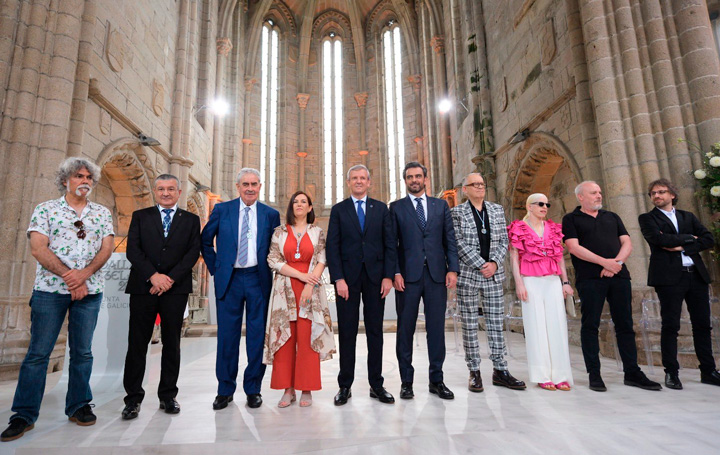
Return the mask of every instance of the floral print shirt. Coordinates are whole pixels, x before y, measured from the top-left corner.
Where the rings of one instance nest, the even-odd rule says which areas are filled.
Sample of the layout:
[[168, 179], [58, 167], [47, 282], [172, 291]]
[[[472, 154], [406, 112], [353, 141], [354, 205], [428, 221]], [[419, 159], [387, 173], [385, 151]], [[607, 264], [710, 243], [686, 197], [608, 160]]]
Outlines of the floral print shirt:
[[[112, 216], [109, 210], [104, 206], [89, 201], [79, 217], [63, 196], [61, 198], [41, 203], [34, 210], [27, 233], [29, 238], [31, 232], [37, 232], [49, 238], [49, 249], [67, 266], [72, 269], [82, 269], [88, 265], [99, 251], [105, 237], [114, 235]], [[62, 278], [43, 267], [38, 262], [33, 290], [63, 294], [71, 294]], [[97, 294], [103, 292], [104, 286], [104, 272], [101, 268], [86, 281], [89, 294]], [[82, 221], [86, 235], [84, 239], [78, 238], [79, 228], [74, 225], [78, 221]]]

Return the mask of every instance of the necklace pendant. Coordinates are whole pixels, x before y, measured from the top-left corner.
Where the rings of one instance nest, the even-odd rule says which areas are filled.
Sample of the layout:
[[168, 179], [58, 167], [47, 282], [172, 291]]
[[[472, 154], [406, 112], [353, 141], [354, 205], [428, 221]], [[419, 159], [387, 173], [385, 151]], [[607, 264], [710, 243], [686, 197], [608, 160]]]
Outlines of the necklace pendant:
[[487, 231], [484, 227], [483, 229], [482, 227], [481, 232], [483, 235], [487, 234]]
[[297, 252], [294, 254], [294, 258], [296, 259], [300, 259], [301, 255], [299, 252]]

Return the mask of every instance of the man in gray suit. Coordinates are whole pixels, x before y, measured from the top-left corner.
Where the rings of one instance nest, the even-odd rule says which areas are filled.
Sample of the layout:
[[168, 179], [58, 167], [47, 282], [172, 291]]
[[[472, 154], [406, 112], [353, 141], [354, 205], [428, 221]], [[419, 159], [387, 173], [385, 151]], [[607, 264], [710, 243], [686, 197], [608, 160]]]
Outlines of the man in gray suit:
[[507, 351], [503, 334], [504, 303], [503, 294], [503, 284], [505, 277], [503, 263], [508, 247], [508, 238], [504, 211], [501, 205], [485, 201], [486, 185], [480, 173], [470, 173], [463, 181], [463, 193], [468, 197], [468, 201], [452, 209], [452, 215], [460, 265], [457, 287], [458, 304], [462, 319], [463, 341], [467, 364], [470, 372], [468, 389], [472, 392], [480, 392], [484, 391], [480, 371], [480, 358], [478, 337], [479, 295], [482, 296], [482, 308], [485, 319], [490, 355], [494, 368], [492, 380], [494, 385], [519, 390], [526, 389], [525, 383], [515, 378], [509, 373], [505, 356]]

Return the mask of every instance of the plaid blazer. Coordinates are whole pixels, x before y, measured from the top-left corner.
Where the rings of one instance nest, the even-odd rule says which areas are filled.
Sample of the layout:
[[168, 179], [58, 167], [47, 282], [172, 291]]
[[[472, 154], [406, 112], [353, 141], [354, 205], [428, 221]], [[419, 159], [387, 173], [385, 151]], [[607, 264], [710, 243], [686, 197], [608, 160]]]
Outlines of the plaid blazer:
[[[470, 203], [469, 201], [452, 208], [452, 216], [457, 244], [460, 266], [460, 271], [458, 281], [460, 285], [466, 284], [479, 283], [482, 278], [479, 269], [486, 261], [480, 256], [480, 242]], [[504, 210], [501, 205], [485, 201], [485, 207], [489, 221], [491, 238], [489, 256], [490, 260], [496, 263], [498, 267], [497, 271], [492, 277], [495, 282], [502, 283], [506, 279], [504, 267], [504, 261], [508, 248], [508, 235]]]

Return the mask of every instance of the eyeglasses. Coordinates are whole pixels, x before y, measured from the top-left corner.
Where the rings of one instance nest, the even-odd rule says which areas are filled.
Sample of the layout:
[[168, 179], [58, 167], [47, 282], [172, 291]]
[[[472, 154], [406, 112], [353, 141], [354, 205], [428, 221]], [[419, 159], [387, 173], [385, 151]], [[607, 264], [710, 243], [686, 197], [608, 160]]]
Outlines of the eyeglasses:
[[653, 197], [656, 195], [664, 195], [670, 191], [666, 189], [667, 190], [663, 190], [651, 191], [647, 194], [651, 197]]
[[471, 183], [464, 185], [466, 187], [471, 186], [474, 188], [479, 190], [487, 188], [485, 187], [487, 186], [483, 183]]
[[530, 204], [532, 205], [536, 205], [540, 207], [545, 207], [550, 208], [551, 206], [551, 204], [550, 203], [542, 202], [534, 202]]
[[77, 238], [82, 240], [86, 238], [86, 231], [85, 231], [83, 222], [81, 220], [77, 220], [73, 225], [80, 230], [77, 233]]

